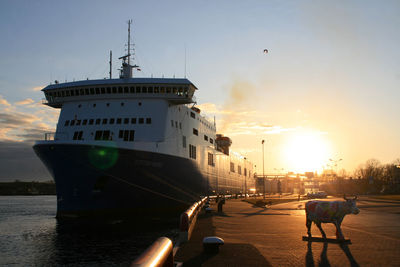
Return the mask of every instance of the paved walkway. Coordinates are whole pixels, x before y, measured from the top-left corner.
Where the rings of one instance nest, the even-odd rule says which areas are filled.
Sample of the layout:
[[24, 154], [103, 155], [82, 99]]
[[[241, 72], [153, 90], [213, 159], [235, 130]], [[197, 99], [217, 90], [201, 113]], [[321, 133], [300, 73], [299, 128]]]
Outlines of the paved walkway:
[[[304, 202], [297, 202], [275, 205], [268, 209], [255, 207], [248, 203], [238, 200], [230, 200], [225, 203], [223, 213], [201, 214], [190, 241], [182, 246], [175, 257], [176, 261], [184, 262], [184, 266], [400, 266], [400, 213], [387, 214], [361, 209], [360, 215], [347, 215], [342, 225], [343, 234], [353, 242], [349, 245], [343, 245], [302, 241], [302, 236], [306, 234], [304, 208]], [[216, 235], [224, 239], [225, 243], [217, 254], [204, 254], [202, 247], [202, 237]], [[334, 236], [335, 232], [334, 226], [330, 224], [323, 224], [324, 229], [328, 236]], [[313, 235], [320, 236], [318, 229], [313, 225], [312, 229]], [[376, 228], [377, 232], [371, 232]]]

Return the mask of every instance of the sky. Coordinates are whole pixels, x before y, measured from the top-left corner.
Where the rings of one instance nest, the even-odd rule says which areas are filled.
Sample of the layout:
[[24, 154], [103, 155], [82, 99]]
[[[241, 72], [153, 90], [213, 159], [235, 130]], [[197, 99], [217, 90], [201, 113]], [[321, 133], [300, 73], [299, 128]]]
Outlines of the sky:
[[257, 171], [261, 173], [263, 147], [260, 141], [264, 140], [264, 163], [266, 172], [295, 171], [322, 171], [337, 161], [336, 169], [345, 169], [350, 172], [372, 157], [386, 164], [400, 158], [400, 125], [399, 121], [400, 75], [400, 2], [359, 0], [335, 1], [223, 1], [58, 1], [2, 0], [0, 6], [0, 179], [51, 179], [30, 148], [34, 140], [42, 139], [45, 132], [54, 132], [59, 110], [40, 104], [43, 97], [41, 89], [55, 80], [68, 81], [108, 77], [109, 50], [113, 51], [113, 74], [116, 79], [120, 64], [117, 58], [123, 55], [127, 38], [127, 20], [133, 19], [132, 31], [137, 63], [142, 70], [138, 77], [184, 77], [186, 64], [186, 77], [200, 89], [196, 93], [198, 107], [212, 120], [216, 117], [217, 131], [233, 138], [232, 149], [243, 154], [257, 165]]

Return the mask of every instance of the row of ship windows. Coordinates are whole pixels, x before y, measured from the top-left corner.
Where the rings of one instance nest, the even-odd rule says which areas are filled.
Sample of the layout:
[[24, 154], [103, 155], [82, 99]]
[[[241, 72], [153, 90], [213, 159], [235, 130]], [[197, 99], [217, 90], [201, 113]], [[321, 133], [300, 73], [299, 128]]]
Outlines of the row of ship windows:
[[146, 93], [155, 94], [159, 93], [163, 94], [167, 93], [168, 94], [172, 93], [179, 96], [183, 96], [188, 97], [188, 91], [189, 91], [188, 87], [174, 87], [140, 86], [122, 87], [120, 86], [118, 87], [107, 87], [85, 88], [73, 89], [61, 90], [54, 92], [45, 92], [46, 97], [64, 97], [86, 95], [113, 94], [120, 94], [124, 93], [128, 94], [139, 93]]
[[[100, 130], [95, 132], [94, 140], [98, 140], [107, 141], [113, 141], [113, 133], [109, 130]], [[118, 138], [126, 141], [133, 142], [134, 140], [135, 130], [119, 130]], [[197, 156], [197, 151], [196, 146], [189, 144], [189, 157], [196, 160]], [[83, 131], [76, 131], [73, 136], [73, 140], [83, 140]], [[208, 165], [215, 167], [214, 157], [213, 153], [208, 153]], [[235, 173], [235, 165], [231, 161], [230, 166], [230, 171]], [[183, 136], [183, 147], [186, 148], [186, 138], [187, 137]], [[238, 174], [241, 175], [241, 167], [239, 164], [238, 169]], [[243, 176], [247, 176], [247, 170], [245, 167]]]
[[[173, 127], [178, 128], [178, 121], [171, 120], [171, 127]], [[179, 124], [179, 129], [182, 129], [182, 124], [180, 121]]]
[[[112, 125], [113, 124], [142, 124], [146, 123], [147, 124], [151, 124], [152, 121], [151, 118], [116, 118], [118, 119], [113, 118], [107, 119], [108, 118], [104, 118], [102, 119], [98, 118], [96, 119], [86, 119], [80, 120], [76, 119], [72, 120], [66, 120], [64, 124], [64, 126], [70, 126], [91, 125], [98, 125], [102, 124], [103, 125], [108, 124]], [[214, 140], [206, 135], [204, 135], [204, 141], [209, 141], [212, 145], [214, 142]], [[174, 127], [178, 128], [178, 122], [176, 121], [171, 120], [171, 126]], [[195, 128], [193, 128], [193, 134], [197, 136], [198, 136], [198, 130]], [[182, 125], [179, 121], [179, 128], [182, 129]]]
[[[197, 159], [196, 146], [189, 144], [189, 157], [193, 159]], [[212, 153], [208, 153], [208, 165], [214, 167], [215, 165], [214, 156]], [[235, 164], [232, 162], [230, 162], [230, 170], [231, 172], [235, 172]], [[237, 166], [238, 174], [241, 175], [242, 175], [242, 169], [240, 165]], [[250, 177], [250, 171], [248, 174], [246, 168], [244, 168], [243, 176], [247, 176], [247, 173]], [[185, 142], [186, 142], [185, 138], [184, 141]], [[185, 145], [184, 146], [185, 148]]]
[[102, 119], [98, 118], [96, 119], [86, 119], [80, 120], [76, 119], [72, 120], [66, 120], [64, 124], [64, 126], [73, 126], [88, 125], [113, 124], [151, 124], [152, 122], [151, 118], [116, 118], [118, 119], [113, 118], [107, 119], [108, 118], [104, 118]]
[[[94, 140], [108, 141], [112, 141], [113, 139], [113, 132], [109, 130], [99, 130], [95, 132]], [[133, 142], [134, 140], [135, 131], [133, 130], [119, 130], [118, 138], [124, 140], [122, 141], [126, 141]], [[193, 159], [197, 159], [197, 150], [195, 145], [189, 144], [189, 157]], [[75, 131], [73, 136], [73, 140], [84, 140], [83, 137], [83, 131]], [[214, 159], [214, 157], [212, 153], [208, 153], [208, 164], [211, 166], [215, 166]], [[183, 147], [186, 148], [186, 136], [183, 136]]]
[[[178, 124], [179, 126], [179, 129], [182, 129], [182, 125], [180, 121], [179, 124], [178, 121], [171, 120], [171, 127], [173, 127], [178, 128]], [[206, 135], [204, 135], [204, 139], [205, 141], [209, 141], [212, 145], [214, 142], [215, 141], [211, 138], [210, 138]], [[193, 129], [193, 134], [197, 136], [199, 135], [198, 129], [194, 128]]]
[[[98, 130], [100, 131], [96, 131], [94, 136], [94, 140], [112, 141], [113, 139], [113, 132], [109, 130]], [[130, 141], [130, 142], [134, 141], [135, 130], [119, 130], [118, 138], [123, 140], [124, 141]], [[83, 137], [83, 131], [75, 131], [72, 139], [75, 140], [84, 140]]]
[[[230, 162], [230, 170], [231, 172], [235, 172], [235, 164], [232, 162]], [[237, 166], [238, 174], [240, 175], [242, 174], [242, 170], [240, 165]], [[245, 168], [244, 167], [244, 171], [243, 175], [246, 176], [247, 176], [247, 169]], [[249, 175], [250, 177], [250, 172]]]
[[[123, 102], [121, 102], [120, 105], [122, 107], [126, 104]], [[92, 106], [94, 108], [98, 105], [95, 103], [93, 103]], [[106, 107], [110, 107], [110, 103], [106, 103]], [[138, 102], [138, 105], [141, 106], [142, 106], [142, 102]], [[81, 108], [82, 106], [82, 104], [80, 104], [79, 103], [78, 108]]]
[[[204, 135], [204, 140], [207, 141], [209, 141], [212, 145], [214, 142], [215, 141], [211, 138], [210, 138], [206, 135]], [[193, 128], [193, 134], [197, 136], [199, 135], [197, 134], [199, 134], [197, 129], [195, 128]]]
[[[205, 126], [211, 130], [215, 130], [215, 128], [213, 127], [208, 123], [202, 120], [198, 117], [197, 119], [201, 122], [199, 123], [201, 123]], [[194, 112], [190, 112], [190, 114], [191, 118], [195, 119], [196, 117], [196, 116]]]
[[[189, 158], [195, 159], [196, 161], [197, 155], [197, 150], [195, 145], [189, 144]], [[211, 166], [215, 166], [214, 162], [213, 155], [212, 153], [208, 153], [208, 164]], [[182, 140], [183, 148], [186, 148], [186, 136], [182, 136]]]

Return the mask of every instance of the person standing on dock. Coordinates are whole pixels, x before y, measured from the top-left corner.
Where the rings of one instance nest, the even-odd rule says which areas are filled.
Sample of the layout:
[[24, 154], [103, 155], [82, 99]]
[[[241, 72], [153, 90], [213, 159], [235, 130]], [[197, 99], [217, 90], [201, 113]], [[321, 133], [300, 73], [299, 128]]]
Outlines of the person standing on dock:
[[223, 208], [223, 206], [225, 203], [225, 198], [221, 198], [218, 202], [218, 212], [222, 212]]

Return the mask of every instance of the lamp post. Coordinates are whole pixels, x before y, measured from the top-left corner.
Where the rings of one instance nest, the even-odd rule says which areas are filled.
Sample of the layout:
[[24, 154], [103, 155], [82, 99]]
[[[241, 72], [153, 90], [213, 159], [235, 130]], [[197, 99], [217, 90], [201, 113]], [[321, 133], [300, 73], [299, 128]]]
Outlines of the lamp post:
[[[243, 170], [245, 178], [245, 186], [244, 184], [245, 188], [245, 199], [247, 199], [247, 175], [246, 161], [246, 157], [244, 157], [244, 162], [243, 160], [244, 166], [244, 170]], [[245, 169], [246, 171], [244, 171]]]
[[264, 144], [265, 140], [262, 140], [262, 151], [263, 167], [263, 198], [265, 201], [265, 182], [264, 167]]

